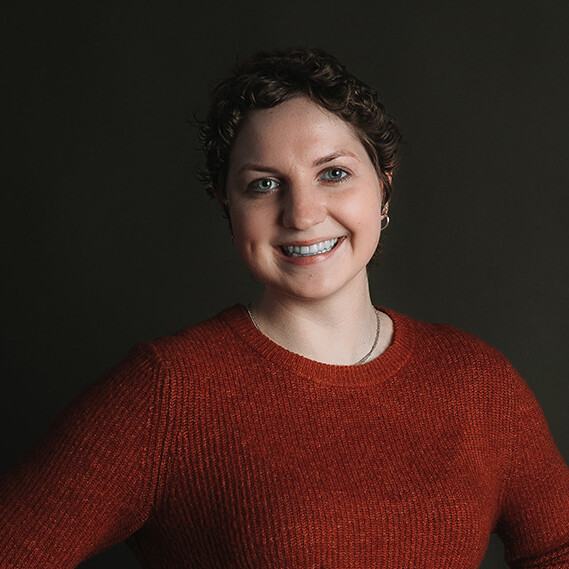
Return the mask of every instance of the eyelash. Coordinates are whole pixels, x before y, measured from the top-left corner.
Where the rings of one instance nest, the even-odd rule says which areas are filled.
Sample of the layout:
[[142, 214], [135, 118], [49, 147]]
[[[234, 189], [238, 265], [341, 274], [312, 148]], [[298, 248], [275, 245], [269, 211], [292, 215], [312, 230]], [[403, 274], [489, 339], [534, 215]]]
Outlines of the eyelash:
[[[276, 190], [281, 185], [279, 181], [271, 178], [260, 178], [255, 180], [248, 185], [248, 190], [254, 193], [267, 194]], [[319, 179], [331, 184], [343, 183], [350, 177], [350, 173], [340, 167], [329, 167], [319, 177]], [[325, 176], [333, 171], [338, 171], [342, 174], [340, 178], [332, 179], [326, 179]], [[277, 186], [266, 189], [261, 189], [258, 185], [262, 182], [271, 182]]]
[[[277, 189], [281, 185], [278, 181], [271, 178], [260, 178], [255, 180], [248, 185], [248, 190], [254, 193], [266, 194], [271, 192]], [[266, 181], [276, 184], [276, 186], [268, 189], [261, 189], [258, 185], [262, 182], [268, 182]]]
[[332, 167], [327, 169], [322, 173], [322, 174], [319, 179], [323, 179], [325, 175], [335, 170], [341, 172], [342, 176], [336, 179], [332, 179], [324, 180], [331, 183], [341, 183], [347, 180], [350, 176], [349, 172], [348, 172], [344, 169], [340, 167]]

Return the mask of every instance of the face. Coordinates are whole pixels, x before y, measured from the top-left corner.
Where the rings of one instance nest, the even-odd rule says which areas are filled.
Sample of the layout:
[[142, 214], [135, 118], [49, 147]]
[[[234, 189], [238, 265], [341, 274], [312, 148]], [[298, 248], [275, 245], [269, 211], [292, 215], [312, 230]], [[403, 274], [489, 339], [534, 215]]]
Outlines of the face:
[[269, 294], [316, 300], [344, 293], [355, 294], [361, 286], [367, 288], [366, 266], [376, 249], [380, 235], [382, 194], [381, 183], [365, 149], [348, 123], [300, 95], [270, 109], [251, 111], [244, 120], [231, 153], [227, 179], [227, 198], [236, 247], [248, 268]]

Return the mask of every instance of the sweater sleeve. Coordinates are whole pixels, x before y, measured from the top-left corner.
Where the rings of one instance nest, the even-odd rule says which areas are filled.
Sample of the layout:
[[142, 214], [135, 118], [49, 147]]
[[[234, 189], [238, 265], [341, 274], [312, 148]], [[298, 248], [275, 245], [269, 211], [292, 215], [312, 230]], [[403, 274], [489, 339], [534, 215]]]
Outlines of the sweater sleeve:
[[504, 543], [506, 560], [511, 567], [517, 569], [569, 569], [569, 469], [556, 447], [541, 408], [529, 388], [520, 378], [516, 378], [516, 387], [514, 421], [515, 428], [511, 467], [503, 486], [500, 515], [496, 529]]
[[69, 568], [126, 538], [142, 526], [149, 515], [157, 488], [165, 442], [165, 411], [166, 377], [151, 345], [140, 344], [132, 349], [127, 359], [93, 385], [69, 406], [30, 451], [0, 478], [0, 567], [4, 569]]

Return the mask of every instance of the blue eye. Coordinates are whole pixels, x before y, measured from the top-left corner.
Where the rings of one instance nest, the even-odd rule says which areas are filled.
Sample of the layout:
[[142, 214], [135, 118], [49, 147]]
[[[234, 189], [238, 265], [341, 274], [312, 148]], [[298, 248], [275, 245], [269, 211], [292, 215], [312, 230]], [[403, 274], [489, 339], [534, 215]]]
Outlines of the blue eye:
[[327, 170], [322, 174], [321, 179], [325, 181], [333, 182], [337, 182], [342, 181], [350, 175], [346, 171], [341, 168], [335, 167]]
[[274, 190], [280, 186], [278, 182], [272, 179], [268, 178], [262, 178], [252, 182], [249, 186], [249, 188], [251, 191], [263, 193], [264, 192], [269, 192]]

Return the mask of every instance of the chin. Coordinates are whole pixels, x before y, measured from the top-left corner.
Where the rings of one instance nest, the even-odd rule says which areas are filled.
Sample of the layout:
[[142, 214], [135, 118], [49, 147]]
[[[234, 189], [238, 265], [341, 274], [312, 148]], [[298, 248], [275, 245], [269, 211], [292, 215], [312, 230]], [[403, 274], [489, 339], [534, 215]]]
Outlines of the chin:
[[[350, 289], [354, 285], [358, 286], [356, 282], [358, 274], [353, 277], [340, 282], [335, 278], [308, 278], [305, 282], [273, 283], [277, 286], [266, 286], [273, 296], [284, 296], [306, 301], [319, 301], [333, 298], [334, 296]], [[367, 288], [367, 273], [364, 267], [362, 274], [365, 281], [365, 285]]]

